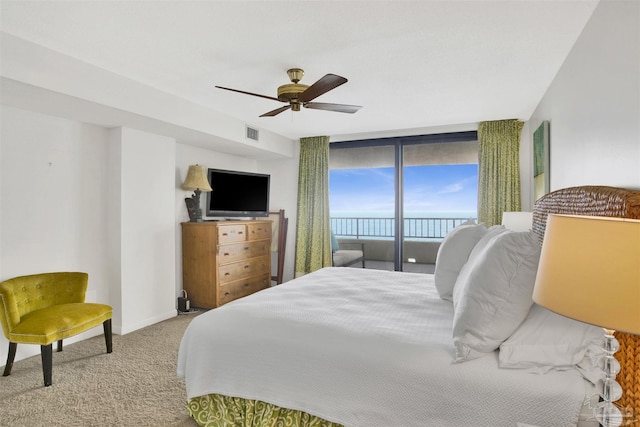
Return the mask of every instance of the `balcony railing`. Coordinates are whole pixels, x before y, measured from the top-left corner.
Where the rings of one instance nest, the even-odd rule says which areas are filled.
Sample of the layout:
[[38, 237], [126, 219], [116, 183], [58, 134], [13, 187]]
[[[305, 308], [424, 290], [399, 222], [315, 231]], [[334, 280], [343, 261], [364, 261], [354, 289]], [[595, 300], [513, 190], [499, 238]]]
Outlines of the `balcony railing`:
[[[385, 218], [367, 217], [361, 218], [339, 217], [330, 217], [331, 229], [337, 237], [363, 239], [393, 239], [395, 236], [395, 222], [394, 218]], [[404, 240], [420, 240], [424, 239], [435, 240], [441, 240], [454, 228], [470, 219], [471, 218], [403, 218]]]

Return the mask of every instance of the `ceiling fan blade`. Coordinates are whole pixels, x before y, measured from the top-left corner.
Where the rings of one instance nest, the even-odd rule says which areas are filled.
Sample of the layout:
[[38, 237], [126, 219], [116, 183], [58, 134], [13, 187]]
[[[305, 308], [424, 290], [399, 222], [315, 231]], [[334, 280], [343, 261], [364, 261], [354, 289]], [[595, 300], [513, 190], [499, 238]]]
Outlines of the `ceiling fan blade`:
[[268, 117], [275, 116], [280, 113], [285, 111], [291, 108], [291, 105], [287, 105], [287, 106], [282, 107], [263, 114], [258, 117]]
[[277, 98], [269, 96], [253, 93], [240, 90], [223, 87], [219, 86], [214, 86], [217, 88], [240, 93], [259, 97], [277, 101], [282, 102]]
[[342, 104], [324, 103], [310, 102], [312, 103], [307, 103], [303, 105], [306, 108], [330, 111], [346, 113], [354, 113], [358, 111], [363, 106], [350, 105]]
[[329, 91], [349, 81], [345, 78], [334, 74], [326, 74], [326, 75], [307, 88], [299, 97], [299, 102], [308, 102]]

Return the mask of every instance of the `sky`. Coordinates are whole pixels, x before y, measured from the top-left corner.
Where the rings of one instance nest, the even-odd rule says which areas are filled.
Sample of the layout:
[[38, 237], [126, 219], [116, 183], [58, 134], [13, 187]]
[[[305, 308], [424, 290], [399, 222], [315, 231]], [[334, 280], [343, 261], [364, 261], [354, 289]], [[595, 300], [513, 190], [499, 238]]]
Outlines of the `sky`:
[[[477, 212], [478, 167], [476, 163], [462, 165], [446, 165], [412, 166], [405, 167], [404, 177], [405, 185], [404, 193], [405, 201], [404, 210], [407, 217], [410, 213], [425, 212]], [[333, 216], [349, 213], [361, 213], [377, 212], [393, 216], [394, 208], [394, 167], [386, 168], [330, 170], [330, 209]]]

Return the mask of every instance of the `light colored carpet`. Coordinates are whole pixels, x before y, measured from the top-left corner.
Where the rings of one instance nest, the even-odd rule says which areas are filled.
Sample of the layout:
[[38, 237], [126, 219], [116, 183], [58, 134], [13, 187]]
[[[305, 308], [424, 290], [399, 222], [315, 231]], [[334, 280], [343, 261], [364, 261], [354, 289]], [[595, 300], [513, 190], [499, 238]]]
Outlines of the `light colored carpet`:
[[[10, 377], [0, 377], [0, 426], [160, 426], [193, 427], [198, 425], [187, 415], [185, 406], [186, 398], [185, 384], [175, 375], [179, 343], [186, 327], [197, 313], [179, 316], [122, 336], [113, 335], [113, 353], [107, 354], [103, 335], [66, 346], [59, 354], [54, 343], [53, 364], [53, 385], [44, 388], [40, 355], [15, 362]], [[0, 361], [6, 361], [6, 354], [2, 354]]]

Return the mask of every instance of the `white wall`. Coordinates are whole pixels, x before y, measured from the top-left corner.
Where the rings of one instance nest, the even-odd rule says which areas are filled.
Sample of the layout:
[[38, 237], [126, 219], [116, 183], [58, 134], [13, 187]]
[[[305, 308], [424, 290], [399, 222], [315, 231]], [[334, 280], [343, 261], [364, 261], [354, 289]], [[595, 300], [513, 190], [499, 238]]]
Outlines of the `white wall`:
[[[106, 197], [108, 177], [106, 164], [108, 136], [104, 128], [3, 106], [0, 115], [0, 150], [1, 154], [0, 185], [0, 280], [22, 275], [54, 271], [83, 271], [89, 274], [87, 301], [109, 303], [109, 281], [106, 260], [107, 254], [107, 232], [106, 223], [108, 202]], [[39, 352], [39, 346], [18, 346], [17, 360]], [[8, 348], [8, 341], [0, 334], [0, 355], [5, 355]], [[97, 328], [70, 341], [101, 333], [101, 329]]]
[[109, 201], [113, 207], [110, 214], [117, 219], [109, 223], [109, 245], [112, 273], [110, 277], [110, 288], [114, 296], [112, 303], [114, 310], [113, 328], [115, 333], [126, 333], [175, 316], [174, 280], [175, 274], [175, 243], [174, 189], [175, 139], [126, 128], [110, 129], [110, 144], [109, 170], [110, 176], [119, 178], [109, 181]]
[[579, 185], [606, 185], [640, 189], [640, 1], [609, 1], [600, 2], [563, 65], [529, 121], [529, 139], [543, 120], [550, 120], [550, 190]]

